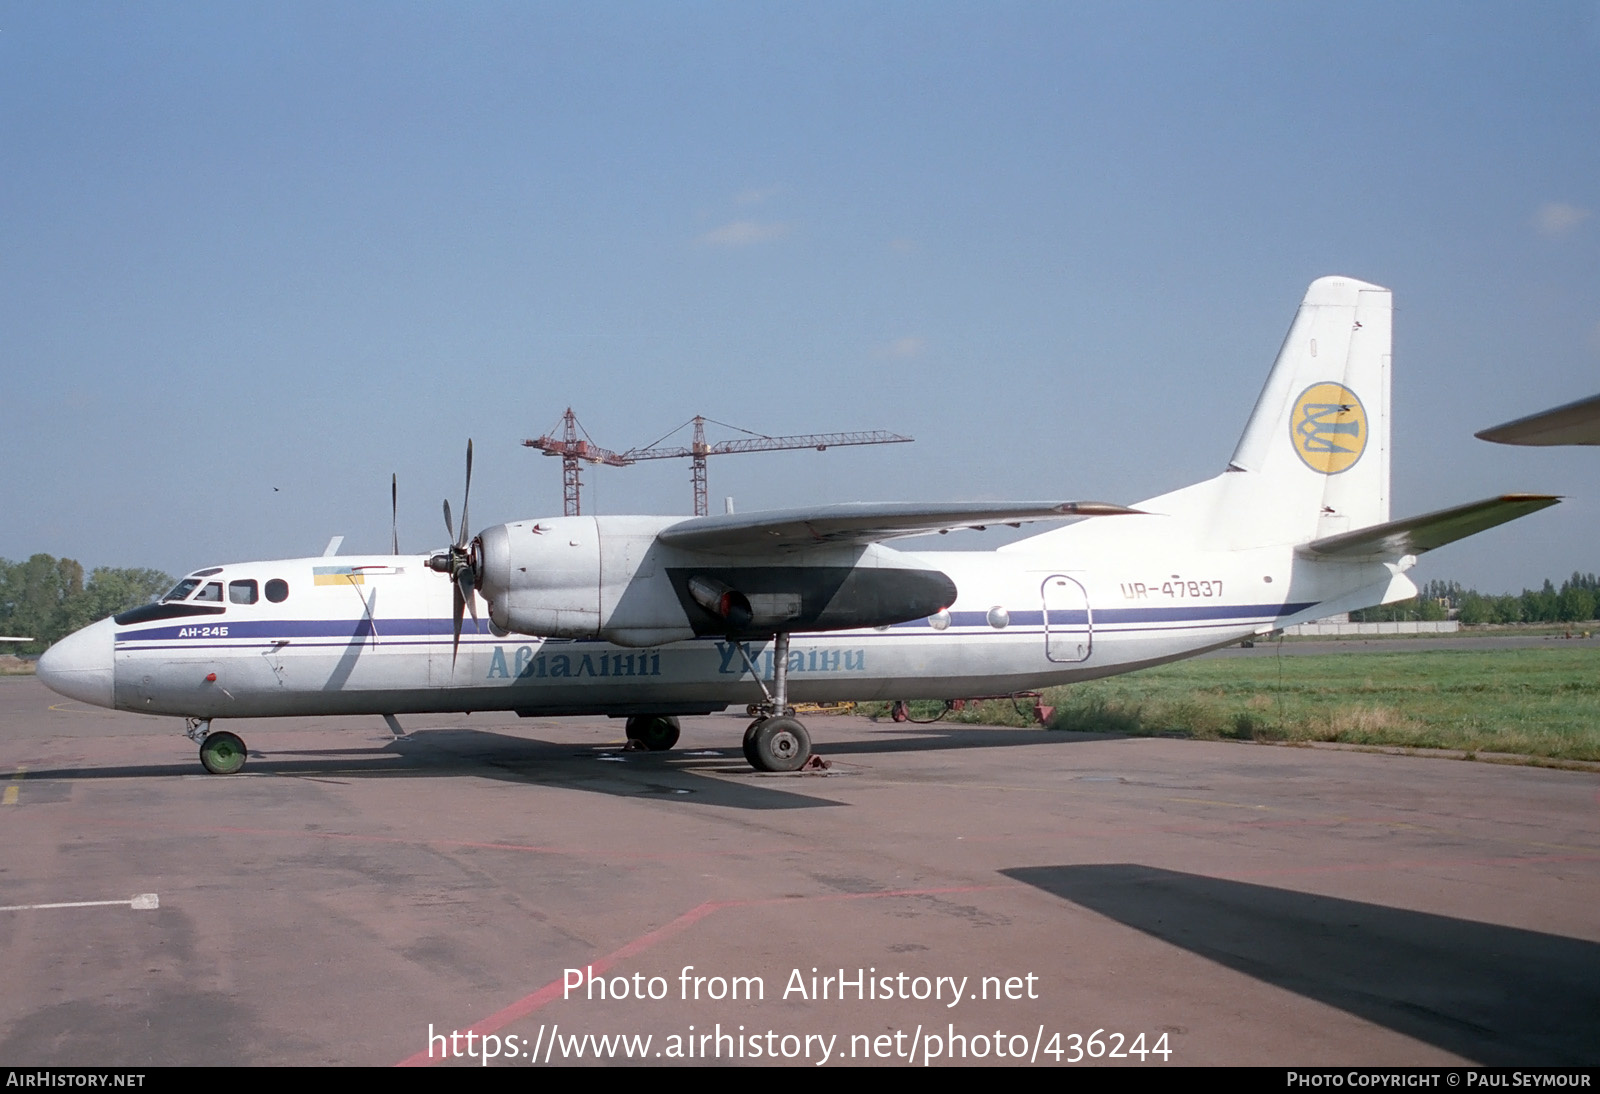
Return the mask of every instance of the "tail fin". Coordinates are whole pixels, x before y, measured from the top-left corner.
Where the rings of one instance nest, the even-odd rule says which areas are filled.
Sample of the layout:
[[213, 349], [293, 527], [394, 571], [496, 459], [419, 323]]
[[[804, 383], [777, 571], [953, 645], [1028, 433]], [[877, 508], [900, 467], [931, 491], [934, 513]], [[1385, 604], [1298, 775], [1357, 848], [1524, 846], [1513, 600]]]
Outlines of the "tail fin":
[[1310, 285], [1229, 465], [1228, 499], [1255, 503], [1217, 518], [1235, 524], [1254, 543], [1307, 541], [1341, 534], [1390, 520], [1390, 384], [1392, 296], [1388, 289], [1342, 277], [1324, 277]]

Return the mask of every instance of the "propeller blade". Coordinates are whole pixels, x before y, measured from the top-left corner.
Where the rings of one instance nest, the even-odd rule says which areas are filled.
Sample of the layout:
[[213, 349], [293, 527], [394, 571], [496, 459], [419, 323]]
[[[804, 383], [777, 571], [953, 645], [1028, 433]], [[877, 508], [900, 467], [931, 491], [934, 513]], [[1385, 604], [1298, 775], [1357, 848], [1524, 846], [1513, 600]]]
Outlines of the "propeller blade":
[[397, 473], [392, 473], [392, 514], [393, 554], [399, 556], [397, 522]]
[[460, 537], [456, 544], [457, 548], [464, 548], [470, 535], [468, 516], [472, 467], [472, 441], [469, 437], [467, 448], [466, 465], [466, 476], [462, 507], [462, 518], [460, 528]]
[[466, 605], [470, 609], [474, 623], [474, 633], [478, 633], [478, 618], [475, 605], [473, 573], [468, 566], [462, 565], [458, 570], [456, 576], [457, 591], [460, 598]]
[[464, 602], [459, 582], [453, 582], [453, 631], [452, 668], [454, 668], [458, 652], [462, 625]]
[[449, 538], [449, 542], [454, 543], [455, 539], [454, 527], [451, 518], [451, 510], [447, 499], [445, 499], [443, 505], [444, 513], [444, 517], [447, 529], [447, 534]]

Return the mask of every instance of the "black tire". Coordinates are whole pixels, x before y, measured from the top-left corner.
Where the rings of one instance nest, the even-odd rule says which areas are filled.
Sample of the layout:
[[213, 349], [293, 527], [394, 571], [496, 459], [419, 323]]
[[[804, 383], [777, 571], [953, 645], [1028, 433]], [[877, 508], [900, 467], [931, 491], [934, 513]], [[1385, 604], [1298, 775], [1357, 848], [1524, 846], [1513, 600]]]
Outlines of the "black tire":
[[201, 743], [199, 751], [200, 762], [210, 774], [225, 775], [237, 773], [244, 765], [248, 754], [245, 745], [239, 736], [227, 731], [216, 731], [207, 735]]
[[774, 717], [757, 722], [747, 735], [750, 743], [747, 752], [752, 766], [761, 771], [772, 772], [791, 772], [801, 769], [811, 755], [811, 744], [808, 731], [798, 720], [788, 717]]
[[627, 719], [626, 734], [629, 739], [641, 742], [649, 751], [663, 751], [671, 749], [678, 741], [680, 734], [679, 721], [673, 716], [634, 716]]
[[755, 734], [764, 719], [758, 718], [751, 722], [744, 733], [742, 747], [744, 756], [751, 766], [760, 771], [754, 747]]

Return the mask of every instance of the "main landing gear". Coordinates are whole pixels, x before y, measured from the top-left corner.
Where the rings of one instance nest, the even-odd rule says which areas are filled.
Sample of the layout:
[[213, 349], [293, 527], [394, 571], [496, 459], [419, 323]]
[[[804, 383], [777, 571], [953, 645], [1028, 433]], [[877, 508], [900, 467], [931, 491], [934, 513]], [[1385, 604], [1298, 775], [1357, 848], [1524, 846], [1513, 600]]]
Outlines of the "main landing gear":
[[743, 741], [745, 759], [759, 772], [790, 772], [800, 770], [811, 757], [811, 740], [805, 727], [793, 714], [787, 702], [787, 672], [790, 637], [786, 632], [775, 635], [773, 658], [774, 683], [770, 693], [740, 644], [736, 644], [767, 700], [757, 707], [760, 715], [746, 730]]
[[242, 738], [233, 733], [225, 731], [211, 731], [211, 719], [188, 718], [186, 722], [186, 736], [199, 743], [199, 759], [205, 770], [212, 774], [224, 775], [237, 773], [244, 765], [247, 757], [247, 750]]
[[627, 718], [626, 735], [629, 742], [636, 742], [648, 751], [663, 751], [672, 749], [679, 739], [680, 726], [677, 718], [663, 715], [638, 715]]

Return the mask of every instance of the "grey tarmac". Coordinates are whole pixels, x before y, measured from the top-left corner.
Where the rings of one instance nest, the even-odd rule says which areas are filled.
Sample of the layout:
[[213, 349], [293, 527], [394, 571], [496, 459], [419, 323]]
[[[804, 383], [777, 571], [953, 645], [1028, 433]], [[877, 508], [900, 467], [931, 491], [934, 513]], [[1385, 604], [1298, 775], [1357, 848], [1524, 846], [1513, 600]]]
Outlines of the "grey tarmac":
[[[0, 924], [0, 1062], [10, 1065], [425, 1064], [430, 1032], [488, 1035], [526, 1064], [568, 1035], [650, 1035], [641, 1063], [673, 1063], [670, 1044], [734, 1053], [733, 1063], [819, 1063], [900, 1063], [917, 1030], [972, 1064], [1069, 1063], [1073, 1047], [1100, 1046], [1097, 1063], [1167, 1066], [1147, 1050], [1164, 1043], [1172, 1064], [1348, 1065], [1600, 1063], [1600, 775], [1347, 751], [807, 717], [827, 773], [757, 776], [739, 755], [743, 717], [689, 718], [672, 753], [623, 752], [620, 722], [483, 715], [401, 719], [409, 737], [394, 742], [379, 718], [217, 723], [243, 736], [252, 753], [241, 775], [206, 776], [176, 720], [107, 712], [55, 697], [31, 677], [0, 678]], [[573, 973], [605, 985], [605, 1000], [568, 987]], [[1142, 1035], [1146, 1058], [1107, 1056]], [[156, 894], [156, 908], [129, 906], [138, 894]]]

